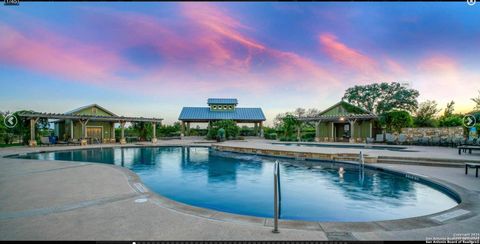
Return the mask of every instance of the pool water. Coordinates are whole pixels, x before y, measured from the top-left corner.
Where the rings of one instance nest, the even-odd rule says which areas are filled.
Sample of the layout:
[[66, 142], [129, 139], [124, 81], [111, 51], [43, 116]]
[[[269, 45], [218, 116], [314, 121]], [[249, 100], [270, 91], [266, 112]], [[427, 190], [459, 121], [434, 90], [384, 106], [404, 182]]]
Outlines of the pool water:
[[[426, 215], [442, 211], [457, 206], [457, 202], [446, 194], [422, 183], [411, 180], [399, 175], [366, 168], [361, 171], [358, 165], [325, 162], [299, 161], [234, 153], [219, 152], [205, 147], [139, 147], [137, 148], [116, 148], [90, 149], [28, 154], [19, 157], [30, 159], [79, 161], [112, 164], [128, 168], [135, 172], [149, 188], [159, 194], [177, 201], [195, 206], [237, 214], [265, 217], [273, 217], [273, 167], [275, 159], [280, 162], [281, 178], [281, 211], [280, 218], [285, 219], [313, 221], [366, 221], [389, 220]], [[339, 175], [339, 167], [344, 167], [344, 175]]]

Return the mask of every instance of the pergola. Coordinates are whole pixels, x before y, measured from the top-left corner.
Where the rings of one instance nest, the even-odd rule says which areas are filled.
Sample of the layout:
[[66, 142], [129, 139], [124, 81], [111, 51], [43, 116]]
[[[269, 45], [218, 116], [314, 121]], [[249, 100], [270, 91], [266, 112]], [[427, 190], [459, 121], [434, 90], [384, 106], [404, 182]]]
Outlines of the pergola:
[[[114, 124], [119, 123], [121, 127], [121, 136], [120, 143], [125, 145], [126, 141], [124, 131], [126, 122], [151, 122], [153, 126], [153, 135], [152, 142], [155, 143], [157, 142], [156, 133], [156, 123], [161, 124], [163, 119], [157, 118], [130, 117], [118, 116], [109, 116], [87, 115], [66, 114], [54, 113], [27, 112], [19, 114], [19, 116], [28, 118], [30, 121], [30, 131], [31, 137], [29, 143], [30, 146], [36, 146], [35, 133], [35, 127], [36, 123], [40, 118], [53, 119], [68, 119], [74, 121], [79, 121], [83, 127], [81, 131], [82, 135], [81, 145], [86, 145], [87, 141], [85, 140], [86, 130], [86, 126], [89, 121], [97, 121], [110, 122]], [[73, 138], [73, 123], [71, 123], [70, 128], [71, 138]], [[115, 139], [115, 130], [113, 125], [112, 130], [112, 135]]]
[[[327, 115], [323, 115], [308, 117], [297, 117], [297, 120], [304, 122], [315, 122], [315, 140], [320, 142], [320, 123], [325, 122], [330, 122], [331, 134], [331, 138], [334, 138], [334, 122], [346, 122], [350, 124], [351, 128], [351, 132], [353, 135], [354, 126], [357, 121], [366, 120], [371, 120], [376, 119], [379, 117], [372, 113], [367, 113], [365, 114], [345, 114]], [[370, 123], [369, 132], [370, 130], [370, 136], [372, 136], [373, 132], [372, 124]], [[297, 137], [299, 137], [301, 132], [301, 128], [299, 126], [297, 129]]]

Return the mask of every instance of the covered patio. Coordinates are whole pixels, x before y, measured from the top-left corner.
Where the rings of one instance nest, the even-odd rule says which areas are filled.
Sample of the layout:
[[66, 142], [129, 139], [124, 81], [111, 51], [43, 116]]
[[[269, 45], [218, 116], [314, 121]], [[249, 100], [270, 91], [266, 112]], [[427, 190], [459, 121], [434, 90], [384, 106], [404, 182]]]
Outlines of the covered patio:
[[[378, 116], [367, 110], [358, 107], [344, 101], [341, 101], [320, 113], [320, 115], [308, 117], [296, 117], [299, 121], [307, 123], [315, 123], [315, 141], [320, 142], [335, 142], [366, 143], [368, 138], [373, 138], [376, 129], [375, 122], [378, 118]], [[300, 125], [297, 129], [297, 139], [300, 140], [301, 130]]]
[[35, 137], [35, 132], [36, 124], [40, 118], [63, 120], [70, 120], [69, 127], [70, 139], [74, 139], [74, 126], [77, 122], [81, 124], [80, 139], [80, 145], [87, 145], [89, 141], [87, 135], [87, 124], [93, 122], [106, 122], [111, 124], [110, 131], [110, 138], [102, 138], [101, 143], [115, 143], [115, 124], [120, 124], [121, 131], [120, 144], [126, 144], [125, 133], [124, 134], [126, 122], [150, 122], [153, 126], [153, 131], [152, 142], [157, 143], [156, 132], [156, 125], [161, 123], [163, 119], [155, 118], [132, 117], [116, 116], [91, 115], [81, 114], [71, 114], [49, 113], [28, 112], [19, 114], [19, 116], [29, 119], [30, 123], [30, 135], [29, 146], [33, 147], [37, 145]]

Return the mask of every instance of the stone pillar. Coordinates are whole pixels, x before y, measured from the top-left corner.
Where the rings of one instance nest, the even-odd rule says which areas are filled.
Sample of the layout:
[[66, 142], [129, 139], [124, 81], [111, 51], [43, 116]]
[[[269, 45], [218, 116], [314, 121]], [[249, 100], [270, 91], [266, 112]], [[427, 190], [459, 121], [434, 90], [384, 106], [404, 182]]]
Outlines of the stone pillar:
[[126, 121], [120, 121], [121, 131], [120, 145], [121, 144], [126, 144], [125, 134], [124, 133]]
[[112, 143], [116, 143], [115, 134], [115, 122], [112, 122], [111, 125], [111, 129], [112, 129], [110, 142]]
[[316, 121], [315, 124], [315, 140], [316, 142], [320, 142], [320, 121]]
[[355, 141], [354, 129], [355, 121], [353, 120], [354, 121], [349, 121], [350, 127], [350, 137], [349, 142], [351, 143], [355, 143], [356, 139]]
[[84, 146], [88, 144], [86, 138], [86, 126], [88, 122], [88, 119], [82, 119], [80, 120], [79, 120], [81, 124], [82, 128], [81, 129], [81, 142], [80, 140], [81, 146]]
[[157, 143], [156, 132], [156, 122], [152, 122], [153, 130], [152, 144], [153, 142], [154, 144]]
[[181, 137], [183, 138], [185, 135], [185, 123], [183, 120], [181, 123]]
[[299, 124], [297, 127], [297, 141], [300, 141], [301, 139], [301, 127]]
[[263, 122], [264, 121], [261, 121], [260, 123], [259, 121], [260, 133], [260, 137], [263, 138], [264, 138]]
[[37, 144], [35, 137], [36, 133], [35, 131], [36, 123], [38, 120], [38, 118], [31, 118], [30, 121], [30, 134], [31, 134], [29, 142], [29, 146], [31, 147], [35, 147]]

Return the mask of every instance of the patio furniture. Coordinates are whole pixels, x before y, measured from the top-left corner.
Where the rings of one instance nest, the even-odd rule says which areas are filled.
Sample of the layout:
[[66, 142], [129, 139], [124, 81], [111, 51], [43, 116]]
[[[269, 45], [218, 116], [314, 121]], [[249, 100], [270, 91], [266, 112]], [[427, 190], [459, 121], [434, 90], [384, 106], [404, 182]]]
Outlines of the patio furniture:
[[387, 133], [385, 136], [385, 137], [387, 144], [394, 144], [395, 142], [395, 136], [394, 138], [393, 134]]
[[42, 145], [47, 145], [47, 146], [51, 145], [51, 143], [49, 139], [49, 137], [42, 137], [41, 136], [40, 141]]
[[398, 143], [403, 145], [404, 144], [406, 143], [407, 138], [405, 134], [399, 134], [398, 141]]
[[384, 140], [384, 135], [382, 134], [376, 134], [376, 138], [375, 141], [378, 142], [383, 142]]
[[468, 168], [475, 168], [476, 170], [476, 176], [478, 179], [478, 172], [480, 167], [480, 163], [465, 163], [465, 174], [468, 174]]
[[68, 142], [68, 144], [79, 145], [80, 145], [80, 141], [77, 139], [69, 139]]
[[427, 137], [422, 137], [420, 140], [420, 145], [424, 146], [428, 146], [429, 144], [429, 138]]
[[370, 137], [367, 137], [366, 139], [366, 143], [369, 144], [374, 143], [375, 142], [374, 138]]
[[473, 146], [464, 145], [456, 147], [458, 148], [458, 154], [461, 155], [461, 151], [462, 151], [466, 153], [468, 150], [469, 154], [472, 154], [472, 151], [475, 150], [480, 150], [480, 146]]
[[435, 146], [439, 146], [440, 144], [440, 138], [435, 136], [436, 137], [432, 137], [431, 142], [432, 145]]

